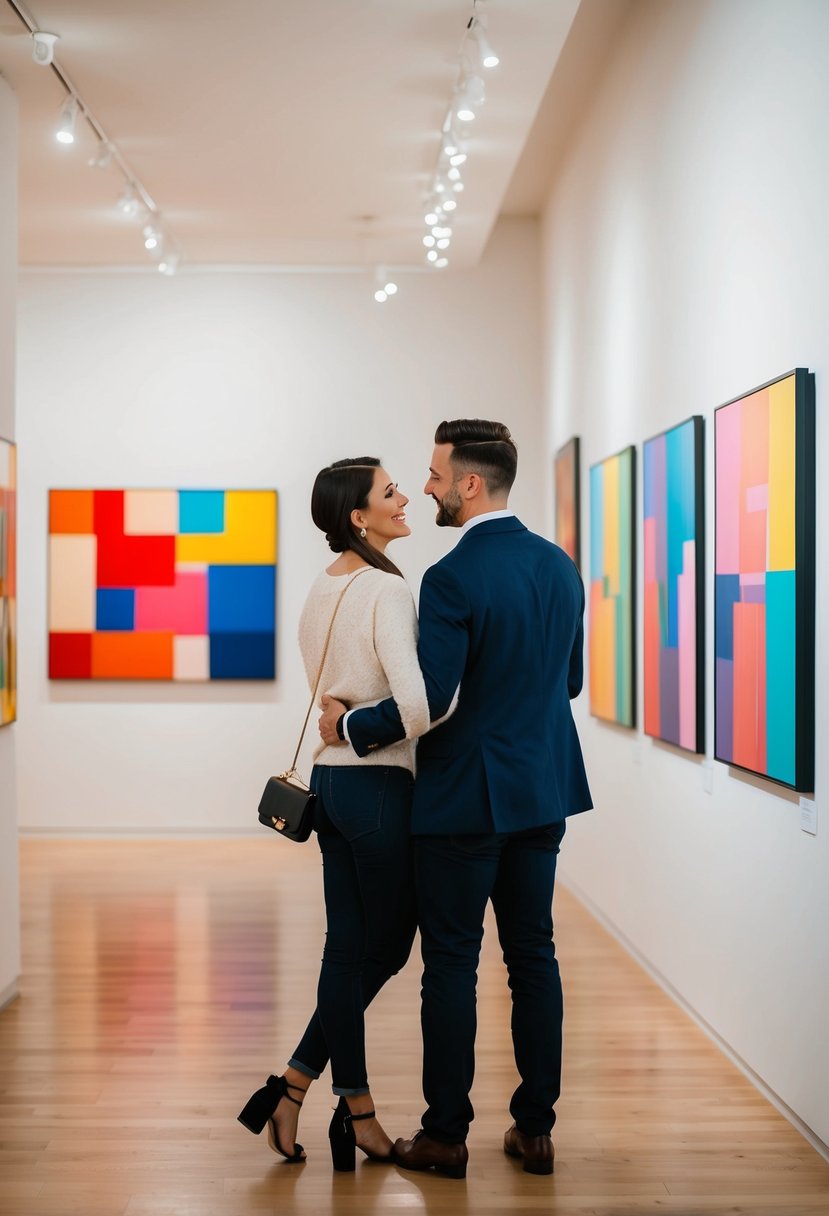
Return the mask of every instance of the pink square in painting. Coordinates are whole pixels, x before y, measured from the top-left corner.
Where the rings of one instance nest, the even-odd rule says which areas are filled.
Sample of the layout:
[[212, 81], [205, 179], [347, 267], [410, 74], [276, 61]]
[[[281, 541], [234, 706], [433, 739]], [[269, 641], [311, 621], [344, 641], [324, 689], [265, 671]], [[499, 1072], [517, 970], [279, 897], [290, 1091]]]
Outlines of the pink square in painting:
[[135, 597], [135, 629], [139, 631], [166, 631], [181, 635], [203, 635], [208, 633], [207, 610], [207, 571], [177, 571], [174, 585], [170, 587], [137, 587]]

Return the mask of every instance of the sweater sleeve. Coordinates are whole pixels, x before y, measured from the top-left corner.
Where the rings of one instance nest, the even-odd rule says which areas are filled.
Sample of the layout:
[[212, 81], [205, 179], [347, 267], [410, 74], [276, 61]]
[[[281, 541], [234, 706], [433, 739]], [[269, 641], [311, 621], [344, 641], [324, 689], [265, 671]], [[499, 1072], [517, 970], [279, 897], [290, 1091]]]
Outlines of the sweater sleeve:
[[374, 618], [374, 642], [377, 655], [386, 676], [404, 728], [406, 738], [417, 738], [429, 729], [429, 710], [424, 682], [417, 656], [418, 629], [416, 612], [411, 592], [404, 580], [396, 576], [389, 576], [376, 600]]

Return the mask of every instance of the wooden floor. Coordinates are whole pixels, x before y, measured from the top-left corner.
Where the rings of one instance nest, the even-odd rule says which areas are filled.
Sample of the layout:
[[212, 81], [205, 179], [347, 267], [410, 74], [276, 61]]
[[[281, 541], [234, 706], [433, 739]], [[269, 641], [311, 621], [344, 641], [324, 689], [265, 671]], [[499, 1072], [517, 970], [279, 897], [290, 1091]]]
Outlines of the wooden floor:
[[[20, 998], [0, 1014], [0, 1211], [6, 1216], [241, 1216], [265, 1213], [374, 1216], [414, 1211], [457, 1216], [514, 1212], [618, 1216], [646, 1212], [780, 1216], [829, 1213], [829, 1167], [566, 893], [557, 894], [556, 921], [567, 999], [565, 1085], [555, 1135], [557, 1162], [553, 1178], [528, 1176], [500, 1151], [514, 1075], [509, 1046], [508, 997], [493, 935], [488, 933], [479, 989], [480, 1031], [469, 1174], [464, 1183], [363, 1162], [354, 1175], [332, 1175], [325, 1136], [331, 1102], [325, 1078], [312, 1089], [302, 1115], [301, 1137], [309, 1156], [303, 1167], [285, 1165], [235, 1121], [243, 1101], [291, 1052], [312, 1002], [322, 938], [319, 859], [313, 842], [301, 847], [263, 834], [262, 838], [218, 842], [26, 841], [22, 849], [24, 971]], [[408, 1134], [419, 1124], [419, 967], [415, 958], [369, 1011], [369, 1054], [373, 1091], [390, 1134]]]

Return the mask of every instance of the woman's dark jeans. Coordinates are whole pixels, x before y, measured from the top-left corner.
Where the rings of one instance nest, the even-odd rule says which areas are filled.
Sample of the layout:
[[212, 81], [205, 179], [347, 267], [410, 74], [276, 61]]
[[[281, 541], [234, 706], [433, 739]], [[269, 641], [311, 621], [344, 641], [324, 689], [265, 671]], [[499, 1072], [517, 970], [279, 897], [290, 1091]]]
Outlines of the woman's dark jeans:
[[353, 1095], [369, 1092], [365, 1052], [364, 1010], [388, 979], [403, 967], [410, 954], [416, 925], [410, 821], [413, 776], [407, 769], [391, 766], [358, 765], [350, 766], [314, 766], [310, 786], [316, 794], [315, 826], [322, 855], [327, 928], [317, 995], [318, 1006], [289, 1064], [313, 1078], [319, 1077], [330, 1057], [334, 1094]]

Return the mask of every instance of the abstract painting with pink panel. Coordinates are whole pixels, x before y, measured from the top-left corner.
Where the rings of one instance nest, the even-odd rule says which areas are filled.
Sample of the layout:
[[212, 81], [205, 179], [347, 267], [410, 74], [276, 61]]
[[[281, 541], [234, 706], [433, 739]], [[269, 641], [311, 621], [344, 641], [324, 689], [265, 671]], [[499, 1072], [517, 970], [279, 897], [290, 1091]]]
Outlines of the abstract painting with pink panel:
[[704, 605], [703, 417], [695, 416], [646, 442], [643, 461], [644, 541], [644, 700], [645, 733], [696, 753], [704, 751]]

